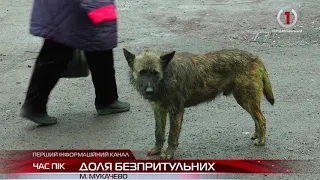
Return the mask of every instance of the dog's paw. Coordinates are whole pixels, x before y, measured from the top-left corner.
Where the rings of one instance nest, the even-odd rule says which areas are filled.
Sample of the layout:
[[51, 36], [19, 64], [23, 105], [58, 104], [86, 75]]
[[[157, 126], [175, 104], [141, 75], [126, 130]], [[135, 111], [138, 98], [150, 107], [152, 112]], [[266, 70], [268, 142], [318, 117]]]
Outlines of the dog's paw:
[[158, 155], [161, 154], [161, 148], [157, 148], [156, 147], [149, 149], [147, 153], [148, 156]]
[[254, 133], [253, 131], [250, 137], [253, 141], [254, 140], [258, 138], [257, 134], [254, 130]]
[[254, 140], [254, 145], [259, 146], [264, 146], [265, 144], [265, 140], [266, 142], [265, 138], [258, 138]]
[[173, 154], [175, 153], [171, 152], [165, 152], [161, 154], [159, 158], [159, 159], [164, 160], [168, 160], [173, 159]]

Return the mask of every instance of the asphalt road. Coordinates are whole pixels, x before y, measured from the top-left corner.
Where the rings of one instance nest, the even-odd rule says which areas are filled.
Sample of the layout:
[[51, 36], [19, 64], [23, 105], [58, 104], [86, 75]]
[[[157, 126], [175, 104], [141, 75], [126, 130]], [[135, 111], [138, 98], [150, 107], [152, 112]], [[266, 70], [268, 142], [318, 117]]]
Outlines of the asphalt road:
[[[197, 53], [218, 50], [222, 48], [239, 48], [259, 54], [264, 61], [269, 72], [276, 100], [275, 106], [270, 106], [265, 99], [261, 105], [267, 121], [268, 142], [265, 147], [255, 147], [247, 134], [254, 129], [254, 122], [249, 116], [236, 102], [233, 97], [218, 97], [214, 102], [187, 109], [180, 139], [180, 144], [175, 158], [194, 159], [214, 158], [219, 159], [244, 158], [283, 159], [320, 159], [320, 58], [319, 42], [320, 26], [319, 3], [315, 0], [254, 0], [250, 1], [230, 0], [225, 1], [219, 0], [206, 1], [186, 0], [159, 1], [155, 0], [123, 0], [117, 2], [119, 17], [119, 46], [115, 51], [117, 80], [120, 99], [130, 102], [132, 107], [130, 112], [107, 116], [97, 116], [94, 107], [94, 90], [90, 77], [77, 79], [61, 79], [51, 95], [49, 105], [49, 114], [59, 117], [59, 124], [50, 127], [38, 128], [34, 124], [19, 117], [18, 113], [22, 103], [31, 73], [34, 60], [40, 48], [42, 40], [29, 34], [29, 19], [32, 0], [1, 0], [0, 9], [0, 148], [8, 150], [41, 149], [101, 149], [128, 148], [134, 150], [137, 158], [148, 158], [144, 152], [154, 144], [154, 125], [153, 114], [147, 102], [142, 99], [129, 83], [128, 74], [129, 68], [121, 52], [123, 46], [135, 53], [145, 47], [158, 48], [168, 50], [187, 51]], [[249, 41], [259, 32], [283, 29], [277, 22], [276, 17], [278, 10], [292, 8], [298, 13], [298, 21], [293, 28], [303, 32], [279, 33], [272, 33], [269, 42], [263, 43]], [[238, 177], [260, 179], [317, 179], [319, 175], [248, 175], [238, 176], [230, 175], [225, 177], [234, 178]]]

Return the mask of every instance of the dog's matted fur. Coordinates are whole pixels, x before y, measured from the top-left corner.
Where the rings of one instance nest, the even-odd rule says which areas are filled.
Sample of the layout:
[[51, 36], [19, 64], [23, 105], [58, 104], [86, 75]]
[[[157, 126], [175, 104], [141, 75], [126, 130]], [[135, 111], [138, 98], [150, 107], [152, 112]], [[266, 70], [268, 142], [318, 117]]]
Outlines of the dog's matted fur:
[[183, 52], [179, 53], [173, 51], [169, 53], [160, 52], [149, 50], [144, 50], [140, 54], [136, 55], [123, 48], [124, 55], [131, 69], [131, 81], [138, 91], [143, 97], [151, 102], [154, 111], [155, 121], [155, 135], [156, 141], [155, 146], [148, 151], [148, 155], [157, 155], [161, 153], [165, 140], [165, 134], [167, 114], [169, 114], [170, 126], [168, 141], [168, 148], [159, 156], [163, 159], [172, 159], [179, 143], [179, 136], [183, 120], [184, 108], [190, 107], [208, 101], [212, 100], [221, 93], [226, 96], [233, 94], [238, 104], [250, 114], [254, 121], [255, 125], [255, 129], [251, 136], [255, 145], [264, 145], [266, 141], [266, 121], [261, 111], [260, 105], [263, 94], [272, 105], [274, 104], [274, 97], [271, 85], [266, 68], [260, 58], [246, 51], [234, 49], [225, 49], [213, 52], [202, 54], [195, 54]]

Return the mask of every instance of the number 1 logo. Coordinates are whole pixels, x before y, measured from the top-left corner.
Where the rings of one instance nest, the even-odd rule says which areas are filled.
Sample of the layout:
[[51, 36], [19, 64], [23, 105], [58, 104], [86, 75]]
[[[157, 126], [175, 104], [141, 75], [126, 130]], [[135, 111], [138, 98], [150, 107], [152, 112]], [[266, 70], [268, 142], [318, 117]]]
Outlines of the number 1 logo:
[[[281, 9], [278, 14], [277, 16], [277, 20], [278, 22], [282, 27], [289, 28], [295, 25], [297, 21], [298, 17], [297, 18], [297, 13], [292, 9], [290, 13], [290, 11], [287, 11], [285, 12]], [[281, 18], [281, 14], [283, 14], [283, 11], [285, 16], [286, 21], [285, 24], [281, 21], [280, 16]], [[291, 12], [292, 12], [294, 16], [294, 19], [292, 23], [291, 22]]]
[[290, 24], [290, 11], [286, 11], [285, 13], [286, 19], [286, 24]]

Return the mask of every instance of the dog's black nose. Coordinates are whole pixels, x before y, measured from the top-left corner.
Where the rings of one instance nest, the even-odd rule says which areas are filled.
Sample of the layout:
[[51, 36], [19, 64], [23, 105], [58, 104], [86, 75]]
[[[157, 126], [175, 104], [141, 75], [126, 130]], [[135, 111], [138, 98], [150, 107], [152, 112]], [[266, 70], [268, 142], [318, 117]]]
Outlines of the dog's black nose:
[[145, 91], [147, 95], [149, 95], [153, 93], [153, 88], [149, 87], [145, 90]]

